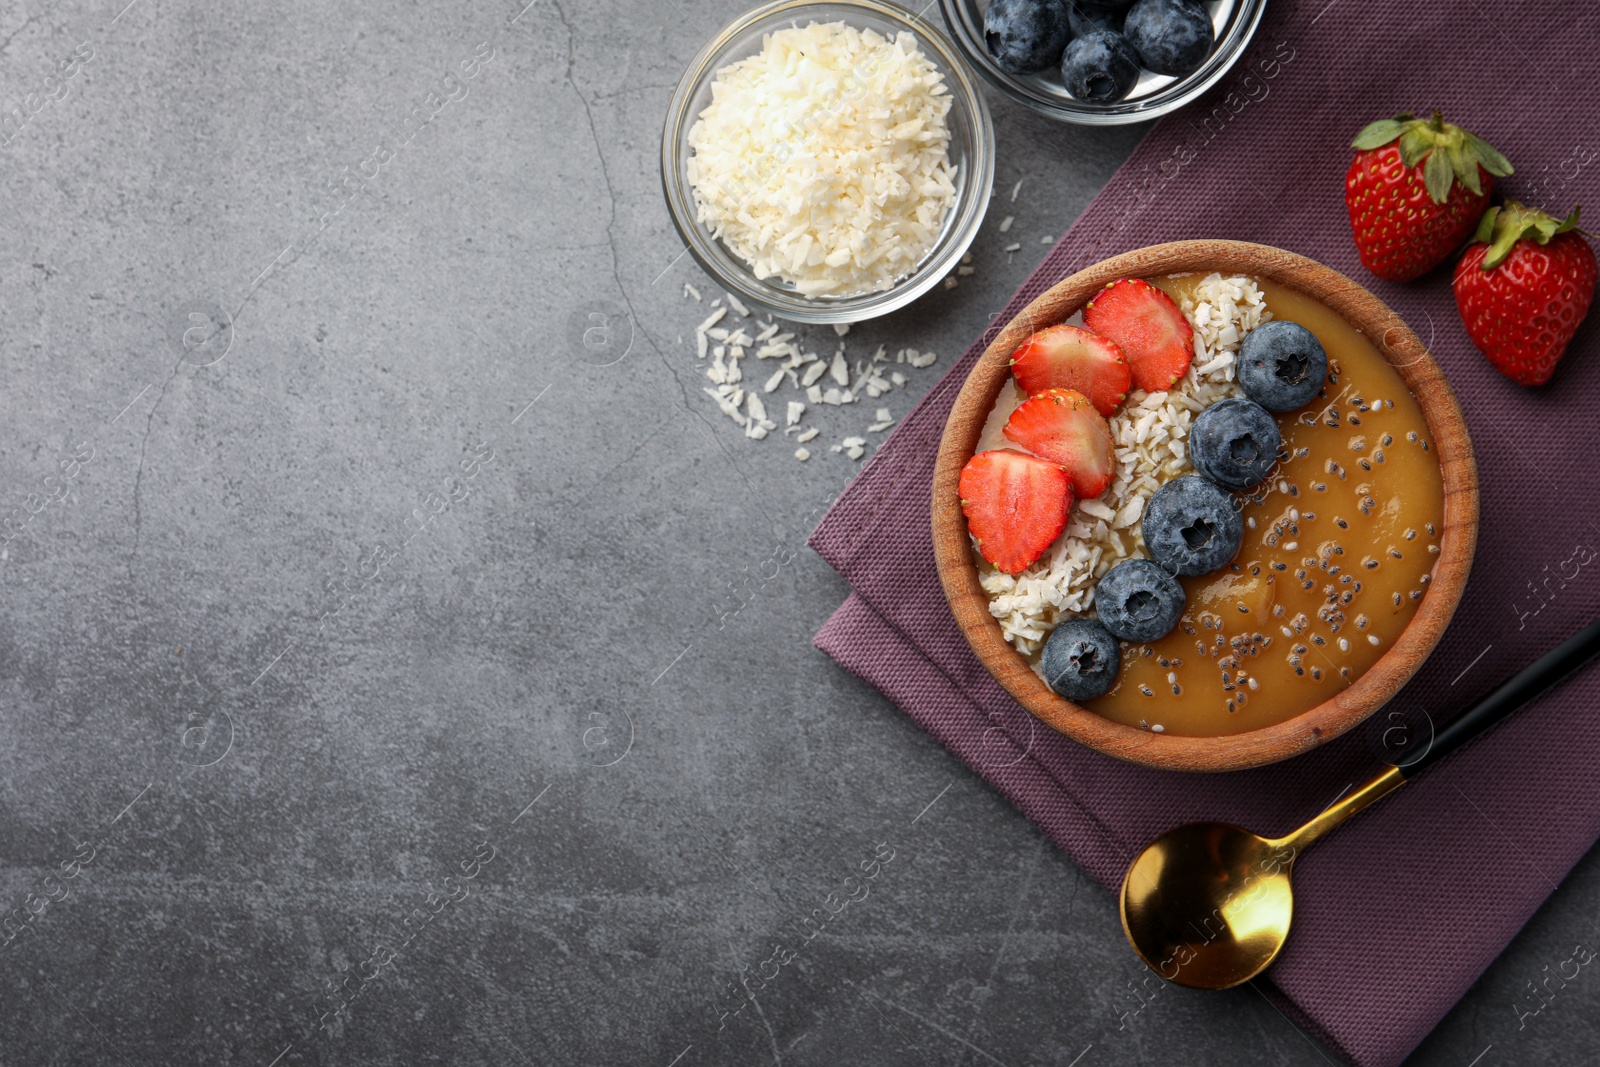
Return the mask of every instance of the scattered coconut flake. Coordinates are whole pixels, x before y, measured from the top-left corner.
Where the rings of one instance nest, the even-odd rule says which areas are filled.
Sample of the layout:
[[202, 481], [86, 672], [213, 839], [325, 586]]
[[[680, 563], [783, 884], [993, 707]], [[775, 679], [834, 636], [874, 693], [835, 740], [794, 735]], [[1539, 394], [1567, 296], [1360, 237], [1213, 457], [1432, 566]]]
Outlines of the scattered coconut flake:
[[796, 436], [796, 441], [801, 443], [808, 442], [816, 437], [820, 433], [819, 429], [813, 427], [805, 430]]
[[1010, 195], [1010, 201], [1014, 203], [1017, 199], [1018, 194], [1024, 181], [1019, 179], [1012, 188]]
[[999, 232], [1003, 234], [1009, 232], [1016, 218], [1011, 215], [1006, 215], [999, 224]]
[[803, 447], [800, 447], [795, 450], [794, 455], [796, 459], [803, 462], [809, 460], [811, 454], [809, 450]]
[[850, 372], [844, 356], [842, 347], [834, 356], [828, 369], [831, 376], [840, 386], [850, 386]]
[[737, 403], [722, 395], [715, 390], [706, 387], [705, 392], [712, 397], [722, 411], [742, 427], [748, 425], [745, 417], [740, 411]]
[[[740, 316], [749, 317], [749, 309], [730, 293], [710, 300], [711, 311], [694, 330], [696, 352], [713, 387], [705, 390], [751, 439], [763, 439], [778, 426], [761, 406], [759, 415], [750, 413], [746, 403], [757, 394], [774, 395], [787, 384], [804, 395], [805, 401], [786, 399], [785, 435], [805, 429], [798, 424], [809, 403], [841, 406], [858, 402], [863, 395], [874, 401], [909, 383], [907, 375], [882, 365], [893, 363], [921, 369], [934, 365], [938, 355], [909, 347], [896, 350], [891, 362], [887, 345], [877, 344], [869, 358], [851, 360], [843, 336], [848, 329], [835, 329], [838, 345], [828, 358], [803, 349], [804, 341], [772, 319], [740, 322]], [[753, 353], [757, 360], [775, 360], [777, 366], [760, 376], [761, 388], [745, 392], [743, 362]], [[878, 416], [866, 432], [882, 432], [896, 424], [888, 408], [878, 408]]]
[[684, 285], [684, 293], [686, 297], [691, 297], [698, 302], [702, 300], [700, 292], [691, 284], [686, 282]]

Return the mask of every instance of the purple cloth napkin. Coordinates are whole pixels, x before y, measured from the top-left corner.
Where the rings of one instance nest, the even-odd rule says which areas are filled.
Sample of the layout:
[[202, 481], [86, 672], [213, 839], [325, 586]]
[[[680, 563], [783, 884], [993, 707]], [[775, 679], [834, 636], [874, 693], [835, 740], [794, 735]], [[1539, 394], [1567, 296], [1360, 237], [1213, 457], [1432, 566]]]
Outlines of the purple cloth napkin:
[[[1581, 202], [1600, 220], [1600, 106], [1591, 90], [1600, 35], [1600, 7], [1486, 0], [1424, 8], [1395, 0], [1273, 0], [1248, 53], [1206, 100], [1161, 121], [998, 317], [997, 327], [1050, 284], [1111, 254], [1180, 238], [1233, 238], [1275, 245], [1319, 259], [1372, 289], [1418, 330], [1458, 392], [1475, 442], [1482, 479], [1482, 523], [1474, 574], [1449, 632], [1395, 706], [1422, 707], [1439, 724], [1594, 617], [1600, 606], [1600, 462], [1596, 461], [1600, 399], [1600, 311], [1590, 316], [1550, 385], [1528, 391], [1499, 376], [1469, 344], [1454, 308], [1448, 266], [1406, 287], [1380, 282], [1358, 265], [1341, 196], [1351, 137], [1369, 120], [1434, 107], [1497, 145], [1519, 168], [1500, 188], [1559, 215]], [[1353, 1063], [1375, 1067], [1402, 1062], [1506, 945], [1600, 833], [1600, 672], [1591, 668], [1320, 843], [1297, 867], [1295, 932], [1263, 988], [1286, 1012]], [[937, 443], [954, 396], [992, 333], [980, 339], [878, 452], [812, 535], [812, 546], [849, 580], [853, 593], [815, 638], [817, 646], [881, 691], [1016, 804], [1099, 882], [1113, 891], [1139, 846], [1182, 821], [1217, 817], [1272, 834], [1292, 828], [1379, 767], [1360, 730], [1305, 757], [1254, 771], [1204, 777], [1147, 770], [1100, 756], [1058, 735], [1023, 711], [978, 664], [952, 619], [935, 574], [929, 523], [929, 488]]]

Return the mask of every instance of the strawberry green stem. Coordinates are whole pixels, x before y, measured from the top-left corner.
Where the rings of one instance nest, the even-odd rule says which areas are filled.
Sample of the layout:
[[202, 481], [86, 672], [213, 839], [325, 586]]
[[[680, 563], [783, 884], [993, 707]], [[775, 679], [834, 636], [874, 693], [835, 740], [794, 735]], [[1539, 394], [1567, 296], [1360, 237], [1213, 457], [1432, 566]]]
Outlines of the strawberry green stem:
[[1473, 243], [1484, 243], [1489, 245], [1480, 267], [1486, 271], [1494, 269], [1508, 257], [1519, 240], [1528, 239], [1539, 245], [1546, 245], [1556, 235], [1576, 230], [1581, 208], [1575, 207], [1565, 219], [1558, 219], [1537, 208], [1530, 208], [1513, 199], [1508, 199], [1503, 207], [1487, 209], [1472, 239]]
[[1434, 111], [1428, 119], [1415, 119], [1411, 113], [1403, 113], [1394, 119], [1379, 120], [1365, 127], [1352, 142], [1352, 147], [1363, 151], [1372, 150], [1396, 142], [1403, 164], [1408, 167], [1421, 167], [1425, 186], [1430, 197], [1435, 203], [1445, 203], [1455, 182], [1459, 183], [1476, 195], [1483, 192], [1480, 170], [1499, 178], [1514, 172], [1510, 162], [1497, 150], [1471, 132], [1444, 121], [1440, 112]]

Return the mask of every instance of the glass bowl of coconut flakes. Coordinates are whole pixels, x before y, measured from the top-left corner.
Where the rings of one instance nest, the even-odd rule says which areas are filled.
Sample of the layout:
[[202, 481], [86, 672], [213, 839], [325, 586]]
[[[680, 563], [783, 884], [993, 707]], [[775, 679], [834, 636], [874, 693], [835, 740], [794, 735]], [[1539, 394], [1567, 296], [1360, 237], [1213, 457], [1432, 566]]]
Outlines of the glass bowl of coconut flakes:
[[974, 78], [946, 37], [925, 19], [876, 0], [842, 0], [825, 3], [779, 0], [751, 11], [722, 30], [692, 61], [672, 98], [663, 134], [661, 162], [664, 191], [673, 221], [696, 262], [731, 294], [788, 320], [844, 324], [876, 317], [907, 305], [951, 275], [977, 234], [993, 187], [994, 141], [990, 115]]

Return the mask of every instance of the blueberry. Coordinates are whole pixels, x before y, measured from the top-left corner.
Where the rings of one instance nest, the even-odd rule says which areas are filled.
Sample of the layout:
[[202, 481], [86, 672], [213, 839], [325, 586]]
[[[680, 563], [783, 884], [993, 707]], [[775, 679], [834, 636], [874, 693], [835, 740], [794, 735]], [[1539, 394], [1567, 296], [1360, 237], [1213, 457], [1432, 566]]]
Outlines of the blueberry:
[[1251, 400], [1230, 397], [1210, 406], [1195, 420], [1189, 434], [1189, 455], [1194, 466], [1201, 475], [1228, 489], [1241, 490], [1250, 488], [1265, 479], [1277, 461], [1282, 441], [1278, 424], [1272, 414]]
[[1171, 632], [1177, 625], [1186, 603], [1185, 591], [1177, 578], [1149, 559], [1130, 559], [1111, 568], [1100, 580], [1095, 591], [1095, 603], [1100, 620], [1113, 635], [1124, 640], [1140, 642], [1154, 641]]
[[1066, 0], [1070, 28], [1074, 37], [1081, 37], [1096, 29], [1107, 29], [1120, 32], [1126, 12], [1134, 0]]
[[1226, 490], [1201, 477], [1187, 476], [1169, 481], [1152, 495], [1145, 509], [1141, 527], [1146, 547], [1155, 561], [1168, 571], [1182, 576], [1195, 576], [1218, 570], [1229, 562], [1239, 550], [1243, 536], [1243, 521], [1232, 497]]
[[1042, 650], [1040, 664], [1047, 683], [1058, 694], [1070, 700], [1081, 701], [1101, 696], [1111, 688], [1119, 676], [1121, 655], [1118, 642], [1102, 623], [1089, 619], [1072, 619], [1061, 622], [1049, 636]]
[[984, 15], [984, 38], [988, 51], [1002, 69], [1013, 74], [1033, 74], [1049, 69], [1058, 62], [1071, 34], [1064, 0], [993, 0]]
[[1061, 69], [1062, 80], [1069, 93], [1077, 99], [1097, 103], [1113, 103], [1126, 97], [1138, 80], [1140, 73], [1138, 57], [1122, 35], [1112, 30], [1094, 30], [1075, 39], [1067, 46], [1062, 58]]
[[1198, 69], [1209, 55], [1214, 44], [1212, 23], [1204, 5], [1186, 0], [1137, 0], [1126, 16], [1123, 31], [1145, 67], [1159, 74], [1181, 76]]
[[1294, 410], [1310, 402], [1323, 389], [1328, 365], [1326, 352], [1316, 337], [1300, 324], [1284, 320], [1274, 320], [1263, 324], [1249, 333], [1241, 346], [1238, 364], [1238, 380], [1248, 396], [1267, 410], [1280, 412]]

